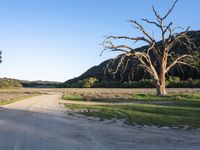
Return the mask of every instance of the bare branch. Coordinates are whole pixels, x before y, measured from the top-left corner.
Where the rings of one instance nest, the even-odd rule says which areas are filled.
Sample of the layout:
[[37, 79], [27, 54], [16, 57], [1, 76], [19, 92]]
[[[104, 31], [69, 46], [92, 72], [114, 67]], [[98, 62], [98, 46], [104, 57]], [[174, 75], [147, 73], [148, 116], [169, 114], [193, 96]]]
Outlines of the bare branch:
[[[120, 55], [118, 55], [118, 56], [110, 60], [109, 61], [106, 66], [104, 70], [104, 74], [108, 73], [106, 72], [111, 73], [112, 72], [112, 68], [115, 63], [116, 60], [122, 56]], [[110, 68], [111, 68], [111, 69], [110, 70]]]
[[184, 54], [186, 55], [182, 55], [177, 58], [166, 68], [165, 73], [167, 73], [172, 67], [178, 63], [182, 62], [180, 60], [187, 57], [193, 58], [192, 57], [191, 55]]
[[160, 28], [160, 25], [157, 23], [153, 21], [149, 21], [148, 19], [141, 19], [144, 21], [148, 23], [153, 24]]
[[184, 28], [177, 26], [176, 28], [175, 26], [172, 30], [173, 33], [176, 29], [178, 29], [184, 30]]
[[130, 61], [130, 59], [128, 59], [125, 64], [123, 68], [122, 75], [124, 74], [127, 68]]
[[166, 44], [168, 44], [166, 48], [168, 52], [169, 51], [173, 49], [171, 48], [177, 44], [180, 44], [185, 46], [187, 49], [187, 50], [191, 50], [192, 48], [196, 48], [196, 46], [191, 40], [188, 34], [187, 35], [189, 28], [189, 27], [183, 32], [178, 34], [178, 33], [171, 35], [172, 34], [171, 32], [173, 31], [171, 31], [168, 39], [168, 43]]
[[156, 7], [152, 6], [153, 11], [155, 15], [158, 22], [160, 22], [162, 19], [155, 9], [155, 8]]
[[120, 59], [120, 61], [119, 61], [117, 66], [114, 72], [111, 73], [114, 75], [118, 72], [120, 67], [123, 63], [125, 58], [125, 55], [123, 55]]
[[176, 0], [173, 5], [162, 19], [163, 21], [166, 17], [167, 19], [167, 16], [171, 13], [175, 6], [178, 1], [179, 0]]
[[135, 41], [143, 41], [148, 43], [149, 45], [150, 41], [144, 37], [136, 37], [136, 38], [125, 36], [107, 36], [109, 37], [105, 37], [107, 38], [103, 41], [107, 41], [109, 39], [123, 39]]
[[167, 29], [168, 31], [169, 29], [172, 24], [172, 22], [170, 22], [167, 26], [163, 32], [166, 33]]
[[134, 51], [134, 49], [126, 45], [122, 45], [114, 46], [114, 45], [110, 47], [106, 47], [109, 49], [112, 49], [112, 51], [118, 51], [127, 52], [125, 53], [129, 52], [129, 51], [121, 49], [122, 48], [129, 49], [127, 50]]
[[145, 31], [144, 27], [136, 21], [134, 20], [129, 20], [129, 22], [133, 23], [133, 24], [136, 29], [138, 29], [152, 41], [152, 42], [155, 41], [153, 37], [151, 36], [149, 36], [151, 35], [146, 32], [148, 31]]
[[189, 64], [185, 62], [180, 61], [177, 63], [182, 64], [188, 66], [192, 68], [193, 68], [199, 72], [199, 68], [198, 68], [195, 66]]

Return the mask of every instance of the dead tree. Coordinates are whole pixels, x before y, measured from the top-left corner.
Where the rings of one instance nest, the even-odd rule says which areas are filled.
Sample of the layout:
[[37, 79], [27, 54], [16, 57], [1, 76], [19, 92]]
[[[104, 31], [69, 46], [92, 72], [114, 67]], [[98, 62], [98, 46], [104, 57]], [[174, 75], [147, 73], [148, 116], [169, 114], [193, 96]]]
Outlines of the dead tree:
[[[177, 54], [174, 49], [174, 46], [178, 44], [185, 46], [188, 52], [195, 47], [194, 43], [191, 40], [187, 33], [189, 28], [180, 33], [175, 33], [175, 29], [183, 29], [179, 27], [172, 27], [172, 22], [165, 24], [165, 20], [170, 14], [174, 8], [178, 0], [176, 0], [173, 5], [163, 17], [157, 12], [153, 5], [153, 12], [156, 18], [156, 21], [152, 21], [147, 19], [141, 19], [146, 23], [156, 26], [160, 31], [162, 37], [161, 42], [157, 42], [154, 37], [146, 31], [142, 24], [134, 20], [129, 20], [129, 21], [133, 27], [141, 32], [143, 36], [139, 37], [119, 36], [107, 36], [103, 43], [104, 48], [103, 53], [105, 50], [118, 51], [123, 53], [110, 61], [107, 66], [105, 70], [113, 74], [117, 73], [120, 69], [125, 70], [129, 61], [127, 59], [133, 59], [131, 58], [137, 59], [139, 63], [138, 67], [144, 68], [144, 71], [148, 73], [152, 79], [157, 91], [157, 95], [163, 96], [167, 94], [166, 89], [166, 75], [171, 68], [178, 64], [189, 65], [184, 61], [187, 57], [191, 57], [193, 56], [189, 53]], [[118, 45], [113, 43], [114, 40], [123, 40], [123, 42], [126, 40], [136, 42], [145, 42], [147, 45], [146, 49], [142, 51], [135, 49], [127, 44]], [[118, 60], [115, 69], [113, 69], [113, 63], [115, 63], [115, 60]]]

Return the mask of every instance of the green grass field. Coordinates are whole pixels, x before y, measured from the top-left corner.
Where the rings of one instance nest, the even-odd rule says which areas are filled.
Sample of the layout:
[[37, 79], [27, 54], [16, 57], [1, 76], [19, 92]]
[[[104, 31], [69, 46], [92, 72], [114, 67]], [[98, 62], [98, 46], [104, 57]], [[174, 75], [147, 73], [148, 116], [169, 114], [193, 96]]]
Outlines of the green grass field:
[[68, 95], [63, 95], [62, 99], [67, 100], [74, 100], [85, 101], [85, 99], [80, 95], [70, 94], [66, 94]]
[[[115, 118], [120, 119], [124, 119], [127, 124], [151, 125], [162, 126], [168, 126], [172, 127], [174, 126], [179, 127], [183, 127], [188, 126], [186, 127], [196, 128], [200, 127], [200, 93], [172, 93], [168, 96], [162, 97], [158, 97], [153, 94], [148, 93], [144, 94], [138, 94], [133, 94], [131, 99], [126, 100], [120, 99], [92, 99], [92, 101], [102, 102], [106, 102], [108, 105], [102, 105], [94, 104], [96, 105], [76, 104], [65, 104], [66, 107], [76, 111], [77, 112], [88, 116], [97, 117], [101, 119], [101, 120], [106, 119], [110, 119]], [[81, 98], [77, 95], [75, 95], [74, 100], [80, 99], [82, 101], [86, 101], [82, 96]], [[69, 100], [73, 100], [73, 96], [71, 96]], [[122, 102], [132, 102], [129, 104]], [[67, 99], [65, 96], [62, 98]], [[118, 105], [117, 102], [121, 102]]]

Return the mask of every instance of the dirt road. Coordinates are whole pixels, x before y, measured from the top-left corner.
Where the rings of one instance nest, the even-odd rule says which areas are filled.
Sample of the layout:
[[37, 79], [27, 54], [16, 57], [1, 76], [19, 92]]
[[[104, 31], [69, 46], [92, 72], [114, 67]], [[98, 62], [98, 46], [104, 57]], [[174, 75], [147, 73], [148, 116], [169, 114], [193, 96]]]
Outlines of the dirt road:
[[184, 130], [174, 130], [167, 128], [128, 126], [117, 123], [104, 122], [93, 119], [89, 120], [85, 118], [79, 118], [76, 116], [71, 116], [64, 113], [64, 109], [58, 104], [61, 95], [57, 93], [50, 93], [52, 94], [38, 96], [11, 104], [0, 107], [0, 150], [80, 150], [145, 150], [200, 150], [200, 130], [194, 130], [190, 131]]

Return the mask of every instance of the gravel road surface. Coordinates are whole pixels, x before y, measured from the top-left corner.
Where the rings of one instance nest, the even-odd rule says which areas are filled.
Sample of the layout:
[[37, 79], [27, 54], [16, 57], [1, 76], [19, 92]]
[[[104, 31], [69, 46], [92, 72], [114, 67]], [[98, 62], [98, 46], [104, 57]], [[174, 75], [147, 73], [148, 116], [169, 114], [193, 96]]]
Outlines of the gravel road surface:
[[110, 121], [99, 121], [96, 119], [90, 119], [83, 117], [79, 117], [75, 115], [70, 115], [66, 113], [63, 107], [58, 104], [61, 96], [59, 93], [50, 93], [47, 95], [41, 95], [0, 107], [0, 150], [200, 150], [200, 130], [191, 130], [175, 129], [151, 127], [131, 126], [125, 125], [119, 122], [113, 123]]

